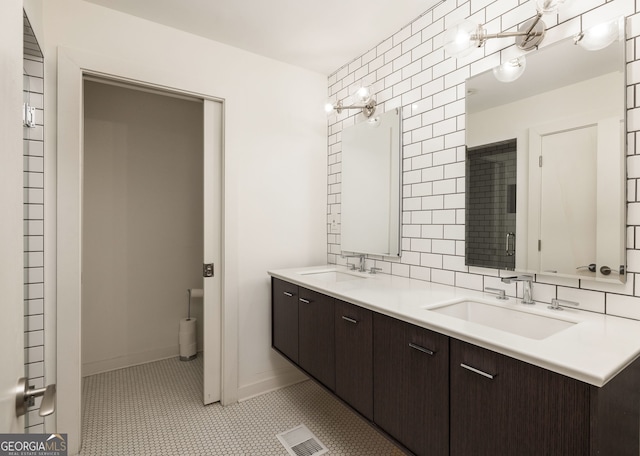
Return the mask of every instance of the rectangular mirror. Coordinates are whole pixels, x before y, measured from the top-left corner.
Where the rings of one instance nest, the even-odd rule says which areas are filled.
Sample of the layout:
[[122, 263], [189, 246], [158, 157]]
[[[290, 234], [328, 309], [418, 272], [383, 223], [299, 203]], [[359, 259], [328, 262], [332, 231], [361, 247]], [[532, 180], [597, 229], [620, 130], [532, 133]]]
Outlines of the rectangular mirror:
[[398, 108], [343, 129], [342, 136], [341, 230], [341, 248], [343, 252], [361, 253], [388, 256], [400, 256], [401, 188], [401, 116]]
[[[625, 41], [620, 39], [602, 50], [588, 51], [579, 46], [570, 38], [527, 54], [525, 71], [519, 79], [509, 83], [499, 82], [491, 71], [469, 78], [466, 85], [467, 202], [466, 211], [466, 264], [470, 265], [608, 282], [624, 282], [626, 258], [625, 193]], [[515, 151], [515, 170], [505, 152], [499, 148], [510, 143]]]

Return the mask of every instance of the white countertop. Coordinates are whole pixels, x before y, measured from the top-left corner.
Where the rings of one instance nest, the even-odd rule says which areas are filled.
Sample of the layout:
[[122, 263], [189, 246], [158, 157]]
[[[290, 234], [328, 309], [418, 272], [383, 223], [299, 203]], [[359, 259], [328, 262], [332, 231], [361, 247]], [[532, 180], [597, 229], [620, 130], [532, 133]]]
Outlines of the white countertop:
[[[332, 265], [287, 269], [268, 271], [271, 276], [416, 325], [450, 336], [599, 387], [604, 385], [640, 355], [640, 321], [573, 309], [565, 307], [563, 311], [550, 310], [547, 303], [525, 305], [513, 297], [501, 302], [492, 294], [383, 274], [374, 275], [349, 271], [345, 267]], [[484, 303], [575, 323], [568, 328], [540, 340], [525, 337], [428, 310], [435, 307], [468, 299]], [[360, 279], [338, 281], [311, 274], [323, 271], [339, 271], [364, 278]]]

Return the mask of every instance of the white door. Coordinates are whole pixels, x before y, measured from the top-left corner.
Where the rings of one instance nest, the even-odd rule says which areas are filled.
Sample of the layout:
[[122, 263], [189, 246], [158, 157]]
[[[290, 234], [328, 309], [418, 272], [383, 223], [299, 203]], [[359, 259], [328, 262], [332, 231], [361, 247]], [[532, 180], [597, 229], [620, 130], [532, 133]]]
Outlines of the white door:
[[541, 191], [540, 238], [542, 242], [540, 248], [540, 271], [556, 271], [560, 274], [576, 274], [580, 266], [596, 263], [596, 184], [597, 125], [589, 125], [572, 130], [556, 132], [542, 137], [541, 146], [542, 165], [541, 170]]
[[209, 404], [220, 400], [221, 394], [221, 278], [222, 271], [221, 258], [221, 212], [222, 190], [222, 107], [221, 103], [208, 100], [204, 100], [204, 223], [204, 264], [213, 264], [213, 276], [203, 278], [204, 300], [204, 404]]
[[2, 57], [0, 73], [0, 139], [2, 146], [0, 157], [0, 262], [0, 335], [0, 433], [23, 433], [24, 420], [16, 417], [15, 396], [18, 379], [24, 376], [23, 331], [23, 274], [22, 181], [22, 129], [20, 115], [22, 100], [22, 1], [0, 1], [0, 53]]

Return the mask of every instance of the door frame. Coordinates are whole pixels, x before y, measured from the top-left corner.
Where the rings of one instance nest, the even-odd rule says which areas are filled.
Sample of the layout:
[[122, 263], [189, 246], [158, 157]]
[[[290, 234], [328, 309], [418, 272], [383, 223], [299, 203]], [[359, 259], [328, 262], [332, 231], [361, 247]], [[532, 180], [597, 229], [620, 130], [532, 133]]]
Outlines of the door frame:
[[222, 103], [222, 139], [221, 264], [216, 269], [221, 276], [221, 403], [225, 405], [237, 402], [237, 380], [238, 376], [237, 355], [238, 350], [237, 335], [237, 289], [229, 285], [237, 282], [237, 270], [233, 257], [237, 256], [236, 217], [229, 217], [228, 208], [234, 207], [235, 193], [227, 186], [235, 172], [231, 160], [225, 160], [225, 113], [228, 108], [228, 101], [221, 93], [214, 97], [191, 85], [182, 75], [173, 73], [165, 67], [155, 68], [73, 49], [59, 47], [58, 51], [57, 134], [57, 191], [56, 264], [56, 345], [55, 349], [57, 386], [56, 432], [68, 433], [69, 454], [76, 454], [81, 448], [81, 264], [83, 141], [83, 77], [88, 74], [144, 87], [197, 97]]
[[0, 433], [24, 433], [24, 417], [17, 417], [15, 411], [15, 402], [18, 379], [25, 376], [24, 356], [23, 265], [23, 145], [23, 129], [19, 111], [22, 105], [23, 77], [22, 67], [23, 63], [23, 16], [22, 2], [11, 1], [0, 4], [0, 51], [2, 55], [2, 72], [0, 76], [0, 97], [3, 105], [0, 109], [0, 135], [2, 139], [3, 151], [0, 161], [0, 209], [4, 220], [0, 224], [0, 289], [2, 316], [0, 323], [0, 338], [2, 345], [0, 360], [2, 367], [0, 374]]

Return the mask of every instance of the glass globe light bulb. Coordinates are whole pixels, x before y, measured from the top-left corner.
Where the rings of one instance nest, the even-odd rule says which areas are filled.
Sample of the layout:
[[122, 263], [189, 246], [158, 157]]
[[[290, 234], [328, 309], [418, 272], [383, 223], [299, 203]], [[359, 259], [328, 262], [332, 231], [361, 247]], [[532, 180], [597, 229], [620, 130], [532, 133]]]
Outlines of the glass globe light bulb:
[[334, 109], [334, 105], [330, 102], [327, 102], [325, 105], [325, 112], [328, 114], [332, 113]]
[[537, 11], [543, 14], [556, 13], [559, 9], [561, 7], [570, 3], [572, 0], [535, 0], [536, 7]]
[[483, 43], [482, 37], [484, 30], [481, 26], [470, 20], [466, 19], [455, 24], [445, 32], [443, 46], [446, 53], [451, 56], [458, 57], [463, 57], [470, 54], [476, 47], [480, 47]]
[[587, 50], [592, 51], [600, 50], [605, 48], [614, 42], [620, 40], [623, 35], [623, 18], [608, 22], [599, 24], [587, 30], [576, 36], [575, 40], [577, 44]]
[[367, 86], [363, 85], [364, 86], [359, 87], [354, 95], [354, 103], [358, 105], [366, 105], [372, 99], [373, 91], [371, 86]]
[[526, 66], [526, 59], [523, 55], [510, 60], [493, 69], [494, 75], [498, 81], [503, 82], [512, 82], [516, 80], [524, 73]]

